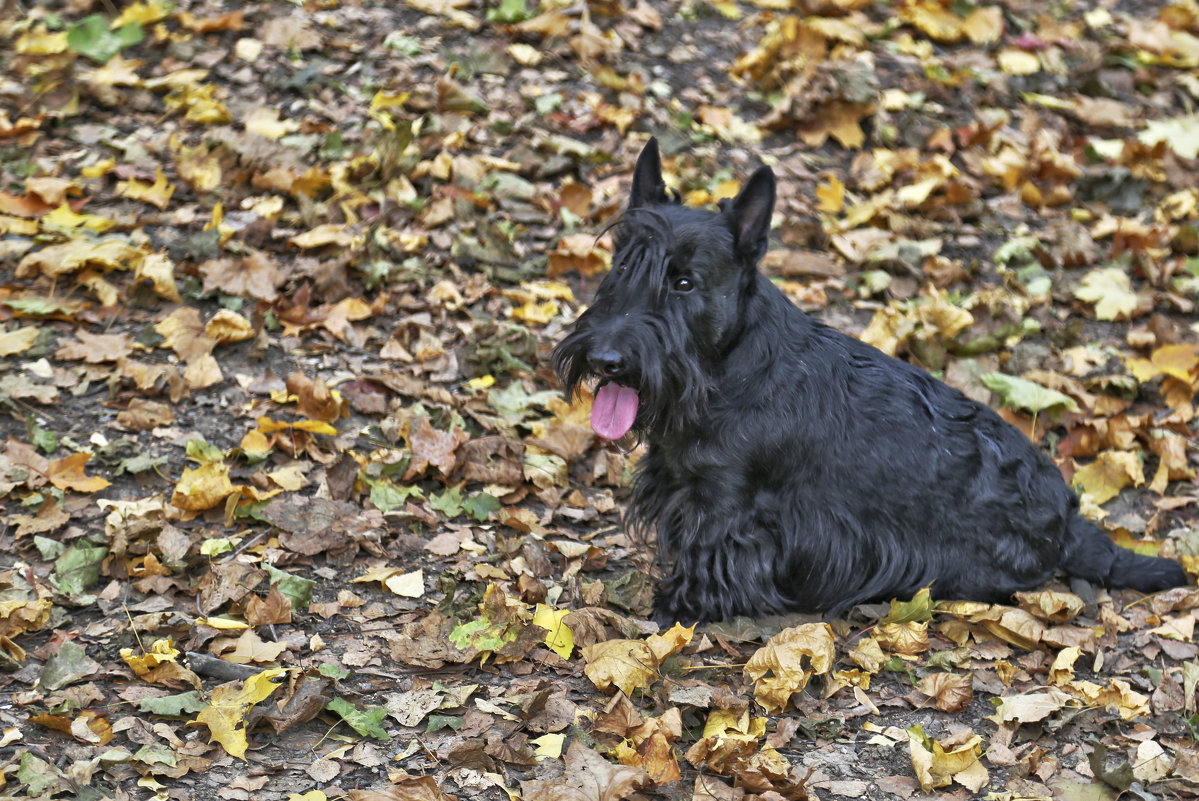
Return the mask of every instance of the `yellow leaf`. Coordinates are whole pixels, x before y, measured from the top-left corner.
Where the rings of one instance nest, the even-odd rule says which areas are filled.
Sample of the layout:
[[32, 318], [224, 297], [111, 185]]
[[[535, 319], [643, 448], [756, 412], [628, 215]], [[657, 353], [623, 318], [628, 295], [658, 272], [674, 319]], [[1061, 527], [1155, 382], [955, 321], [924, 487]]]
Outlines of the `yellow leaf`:
[[547, 325], [558, 313], [558, 304], [550, 299], [541, 303], [531, 301], [510, 310], [508, 315], [525, 323], [532, 323], [540, 325]]
[[181, 299], [176, 286], [174, 276], [174, 265], [166, 254], [157, 253], [147, 255], [135, 271], [136, 276], [148, 278], [151, 282], [157, 295], [162, 298], [178, 303]]
[[248, 113], [244, 121], [246, 131], [260, 135], [272, 140], [276, 140], [287, 134], [299, 130], [299, 123], [291, 120], [280, 120], [277, 112], [274, 108], [260, 107]]
[[529, 741], [536, 746], [534, 753], [538, 761], [549, 758], [556, 759], [561, 757], [565, 736], [564, 734], [556, 734], [550, 733]]
[[703, 737], [729, 737], [753, 740], [759, 739], [765, 736], [766, 718], [752, 718], [749, 714], [748, 709], [743, 709], [739, 712], [731, 709], [714, 709], [709, 715], [704, 725]]
[[1074, 680], [1074, 674], [1073, 670], [1074, 664], [1081, 655], [1081, 649], [1076, 646], [1069, 646], [1059, 652], [1049, 670], [1049, 680], [1052, 685], [1064, 685]]
[[67, 203], [63, 203], [41, 218], [43, 224], [65, 229], [72, 229], [80, 227], [85, 227], [98, 232], [103, 232], [115, 225], [114, 221], [99, 215], [79, 214], [73, 211]]
[[1034, 74], [1040, 71], [1041, 67], [1039, 59], [1035, 54], [1016, 48], [1008, 48], [1001, 51], [996, 57], [997, 62], [1001, 70], [1007, 74], [1021, 76]]
[[569, 659], [574, 646], [573, 631], [562, 621], [571, 611], [566, 609], [556, 610], [545, 604], [537, 604], [532, 624], [548, 630], [544, 641], [548, 647], [564, 659]]
[[248, 629], [249, 625], [244, 621], [237, 620], [226, 617], [205, 617], [203, 618], [198, 618], [196, 622], [203, 625], [223, 631], [239, 631]]
[[138, 23], [144, 27], [166, 18], [169, 14], [173, 3], [169, 3], [164, 0], [151, 0], [147, 2], [137, 1], [125, 7], [122, 11], [110, 24], [110, 29], [116, 30], [132, 22]]
[[998, 698], [995, 715], [987, 717], [998, 725], [1028, 723], [1040, 721], [1069, 704], [1077, 705], [1070, 697], [1056, 688], [1048, 688], [1047, 690], [1021, 695]]
[[969, 39], [976, 45], [989, 44], [998, 40], [1004, 29], [1004, 24], [1002, 10], [999, 6], [977, 7], [964, 19], [963, 30]]
[[0, 357], [8, 356], [25, 351], [33, 345], [37, 338], [38, 328], [31, 326], [26, 326], [7, 331], [0, 331]]
[[1054, 623], [1065, 623], [1077, 616], [1082, 610], [1084, 604], [1081, 598], [1073, 593], [1069, 593], [1045, 590], [1041, 591], [1016, 593], [1016, 597], [1022, 607], [1031, 613], [1044, 620]]
[[424, 596], [424, 581], [422, 568], [418, 570], [398, 575], [392, 575], [383, 581], [383, 585], [393, 593], [402, 597], [417, 598]]
[[61, 459], [53, 461], [49, 464], [48, 477], [52, 484], [59, 489], [87, 493], [96, 492], [109, 486], [110, 482], [100, 477], [89, 477], [84, 474], [83, 467], [90, 458], [90, 454], [84, 453], [73, 453]]
[[827, 182], [818, 185], [815, 191], [818, 210], [825, 213], [832, 214], [840, 213], [844, 206], [845, 196], [845, 185], [834, 175], [830, 175]]
[[17, 266], [16, 277], [21, 278], [33, 277], [38, 272], [50, 277], [76, 272], [86, 267], [93, 266], [110, 270], [127, 270], [135, 268], [147, 255], [145, 251], [119, 239], [110, 238], [97, 242], [93, 242], [77, 239], [44, 248], [26, 255]]
[[586, 663], [583, 671], [598, 689], [605, 690], [615, 687], [628, 696], [636, 689], [648, 687], [657, 678], [658, 664], [646, 642], [639, 640], [614, 639], [583, 647], [581, 653]]
[[1150, 360], [1160, 374], [1172, 376], [1193, 386], [1197, 383], [1195, 377], [1199, 370], [1199, 345], [1191, 343], [1165, 345], [1155, 350], [1152, 354]]
[[946, 291], [930, 287], [928, 300], [915, 309], [917, 316], [926, 329], [935, 332], [944, 340], [951, 340], [975, 322], [972, 313], [950, 302]]
[[[198, 84], [185, 82], [197, 80], [196, 76], [180, 76], [179, 82], [184, 84], [166, 97], [164, 103], [173, 110], [185, 109], [185, 121], [201, 124], [217, 125], [232, 122], [233, 118], [226, 106], [217, 97], [217, 86], [210, 84]], [[198, 72], [203, 76], [206, 71], [179, 71], [182, 72]], [[146, 86], [151, 85], [148, 80]], [[168, 79], [173, 76], [164, 76]]]
[[1081, 300], [1095, 303], [1095, 317], [1100, 320], [1113, 320], [1129, 317], [1138, 305], [1137, 297], [1132, 289], [1128, 274], [1118, 266], [1093, 270], [1084, 277], [1075, 291], [1075, 297]]
[[755, 699], [769, 713], [780, 713], [785, 709], [792, 694], [801, 691], [813, 675], [827, 673], [831, 667], [834, 654], [834, 637], [831, 627], [825, 623], [812, 623], [786, 629], [773, 637], [748, 660], [743, 672], [755, 683]]
[[302, 471], [298, 465], [292, 465], [274, 470], [270, 471], [266, 474], [273, 482], [285, 491], [297, 491], [306, 485], [306, 479]]
[[82, 177], [92, 179], [101, 177], [116, 167], [116, 162], [115, 158], [109, 157], [83, 167], [80, 170]]
[[156, 181], [151, 185], [132, 178], [127, 181], [119, 182], [117, 186], [117, 193], [124, 197], [153, 205], [161, 210], [165, 210], [175, 190], [174, 186], [168, 185], [166, 177], [160, 168], [156, 168]]
[[261, 429], [255, 429], [246, 433], [243, 437], [239, 445], [240, 449], [247, 454], [264, 455], [270, 452], [271, 448], [270, 442]]
[[327, 422], [316, 420], [302, 420], [290, 425], [291, 428], [308, 432], [327, 435], [335, 435], [338, 433], [336, 428]]
[[224, 379], [218, 363], [211, 353], [203, 353], [191, 360], [183, 373], [183, 378], [192, 389], [202, 389], [219, 383]]
[[1068, 690], [1088, 704], [1101, 706], [1116, 711], [1123, 720], [1129, 721], [1141, 716], [1149, 714], [1149, 698], [1133, 689], [1125, 679], [1111, 678], [1107, 687], [1087, 681], [1075, 681], [1066, 686]]
[[924, 792], [929, 793], [934, 789], [946, 786], [955, 780], [975, 793], [990, 780], [986, 770], [979, 761], [982, 749], [980, 736], [968, 733], [957, 738], [963, 741], [950, 745], [948, 751], [942, 743], [926, 736], [921, 726], [917, 725], [908, 729], [910, 755], [914, 770]]
[[397, 569], [383, 565], [377, 565], [370, 568], [363, 574], [350, 580], [353, 583], [385, 582], [389, 578], [399, 572]]
[[660, 663], [670, 656], [680, 651], [692, 641], [695, 625], [684, 627], [677, 622], [668, 630], [660, 634], [651, 635], [646, 638], [646, 642], [654, 656]]
[[47, 33], [43, 24], [39, 23], [31, 30], [27, 30], [16, 40], [15, 51], [21, 54], [32, 56], [52, 55], [66, 52], [69, 46], [66, 31]]
[[222, 309], [213, 316], [205, 326], [205, 335], [221, 344], [243, 341], [252, 338], [254, 334], [253, 329], [248, 320], [238, 313], [228, 309]]
[[294, 246], [303, 249], [309, 249], [332, 245], [345, 248], [355, 246], [360, 243], [361, 238], [348, 231], [345, 225], [330, 223], [317, 226], [306, 232], [292, 237], [287, 241]]
[[881, 646], [892, 652], [907, 656], [914, 656], [929, 650], [929, 643], [927, 630], [929, 621], [907, 621], [902, 623], [892, 623], [880, 625], [876, 630], [875, 635]]
[[1092, 463], [1077, 469], [1073, 478], [1073, 486], [1089, 495], [1095, 504], [1100, 505], [1117, 496], [1122, 489], [1131, 486], [1142, 486], [1145, 482], [1142, 466], [1137, 454], [1129, 451], [1112, 451], [1102, 451]]
[[181, 652], [174, 648], [171, 638], [165, 638], [154, 641], [149, 652], [136, 656], [132, 648], [121, 648], [120, 653], [121, 658], [134, 671], [135, 675], [142, 676], [148, 673], [163, 663], [176, 661]]
[[202, 724], [210, 729], [210, 742], [216, 741], [232, 756], [242, 760], [248, 745], [245, 728], [245, 715], [252, 707], [269, 697], [280, 686], [270, 681], [285, 674], [285, 669], [267, 669], [247, 679], [240, 689], [227, 685], [220, 686], [213, 690], [211, 704], [201, 711], [191, 725]]
[[177, 508], [193, 512], [202, 511], [215, 507], [234, 491], [228, 473], [228, 467], [220, 462], [210, 462], [193, 469], [185, 469], [183, 474], [173, 492], [170, 503]]
[[965, 34], [965, 20], [937, 0], [909, 0], [900, 5], [899, 17], [903, 22], [913, 25], [932, 39], [942, 43], [954, 43], [961, 40]]

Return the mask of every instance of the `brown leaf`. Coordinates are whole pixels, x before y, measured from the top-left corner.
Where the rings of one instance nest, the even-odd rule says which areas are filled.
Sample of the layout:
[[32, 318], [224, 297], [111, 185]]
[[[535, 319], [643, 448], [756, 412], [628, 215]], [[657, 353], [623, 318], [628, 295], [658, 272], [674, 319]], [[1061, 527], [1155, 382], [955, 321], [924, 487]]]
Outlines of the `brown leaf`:
[[352, 801], [457, 801], [458, 796], [445, 793], [438, 786], [436, 779], [432, 776], [399, 775], [390, 779], [392, 786], [380, 789], [352, 789], [346, 792], [346, 797]]
[[523, 483], [523, 465], [524, 445], [518, 441], [499, 436], [477, 437], [458, 446], [457, 457], [459, 475], [463, 480], [514, 487]]
[[469, 434], [459, 428], [448, 432], [435, 429], [425, 417], [419, 416], [406, 424], [404, 436], [412, 453], [410, 465], [404, 477], [405, 481], [424, 475], [429, 465], [436, 467], [443, 476], [451, 476], [458, 461], [454, 451], [470, 439]]
[[939, 672], [924, 677], [917, 685], [918, 691], [933, 699], [938, 709], [952, 714], [961, 713], [973, 698], [972, 677], [968, 674], [954, 674]]
[[596, 752], [584, 746], [577, 740], [573, 740], [565, 758], [566, 768], [564, 776], [558, 779], [521, 781], [521, 794], [523, 801], [624, 801], [651, 782], [646, 771], [640, 767], [612, 765]]
[[133, 343], [126, 334], [93, 334], [83, 329], [79, 329], [75, 332], [78, 342], [68, 342], [61, 346], [55, 354], [55, 358], [70, 360], [81, 360], [91, 363], [114, 362], [129, 355], [133, 349]]
[[172, 408], [167, 404], [142, 399], [134, 398], [130, 402], [128, 407], [117, 415], [117, 423], [124, 428], [134, 431], [144, 431], [163, 426], [169, 425], [174, 422], [174, 414]]

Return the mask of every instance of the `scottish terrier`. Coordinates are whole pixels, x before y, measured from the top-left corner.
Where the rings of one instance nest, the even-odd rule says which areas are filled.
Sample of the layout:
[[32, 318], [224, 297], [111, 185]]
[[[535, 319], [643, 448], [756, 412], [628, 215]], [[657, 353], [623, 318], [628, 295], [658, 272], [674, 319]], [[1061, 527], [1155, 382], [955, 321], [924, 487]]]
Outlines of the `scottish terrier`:
[[597, 435], [615, 441], [633, 430], [646, 444], [625, 518], [634, 530], [655, 531], [662, 576], [655, 587], [654, 620], [698, 622], [799, 611], [841, 616], [857, 603], [909, 597], [930, 583], [935, 597], [997, 602], [1047, 581], [1057, 571], [1107, 586], [1151, 592], [1188, 583], [1178, 563], [1125, 550], [1080, 515], [1078, 499], [1049, 459], [993, 411], [913, 366], [807, 317], [756, 268], [765, 251], [776, 193], [773, 172], [759, 167], [738, 195], [716, 212], [683, 206], [665, 190], [656, 140], [651, 139], [637, 160], [627, 211], [617, 225], [613, 268], [552, 359], [568, 393], [596, 378], [591, 423]]

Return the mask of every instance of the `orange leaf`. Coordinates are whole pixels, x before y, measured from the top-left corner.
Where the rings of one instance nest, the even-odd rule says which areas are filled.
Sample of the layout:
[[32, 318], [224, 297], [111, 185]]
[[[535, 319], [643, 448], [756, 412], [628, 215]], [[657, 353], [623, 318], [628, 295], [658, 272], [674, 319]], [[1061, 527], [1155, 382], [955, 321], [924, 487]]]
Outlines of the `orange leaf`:
[[84, 474], [83, 468], [90, 458], [90, 454], [82, 453], [75, 453], [50, 463], [48, 474], [49, 479], [54, 486], [60, 489], [86, 493], [96, 492], [109, 486], [110, 482], [100, 477], [89, 477]]

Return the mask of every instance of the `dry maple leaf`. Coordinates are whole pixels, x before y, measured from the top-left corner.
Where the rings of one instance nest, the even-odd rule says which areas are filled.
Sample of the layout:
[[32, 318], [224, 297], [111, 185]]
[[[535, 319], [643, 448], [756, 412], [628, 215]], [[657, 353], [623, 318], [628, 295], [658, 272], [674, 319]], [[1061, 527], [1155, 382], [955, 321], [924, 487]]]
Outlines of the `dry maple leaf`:
[[954, 674], [938, 672], [924, 677], [917, 685], [918, 691], [933, 699], [937, 708], [952, 714], [961, 713], [973, 698], [972, 678], [970, 674]]
[[582, 745], [578, 740], [573, 740], [565, 757], [565, 774], [557, 780], [534, 780], [521, 782], [521, 796], [524, 801], [624, 801], [651, 782], [646, 771], [640, 767], [617, 765], [608, 762], [596, 752]]
[[90, 477], [84, 474], [83, 468], [92, 456], [87, 453], [74, 453], [62, 458], [51, 462], [47, 471], [47, 475], [51, 483], [59, 489], [85, 493], [93, 493], [110, 486], [110, 482], [101, 477]]
[[755, 698], [767, 712], [781, 713], [786, 707], [791, 695], [803, 689], [813, 675], [828, 673], [834, 657], [834, 637], [831, 627], [826, 622], [789, 627], [773, 637], [749, 659], [744, 669], [745, 675], [755, 682]]
[[269, 697], [280, 685], [272, 683], [272, 679], [278, 678], [287, 672], [282, 669], [269, 669], [247, 679], [240, 688], [230, 685], [219, 686], [212, 692], [211, 701], [189, 725], [203, 724], [209, 728], [211, 741], [217, 742], [232, 756], [242, 760], [248, 745], [246, 737], [245, 717], [250, 708]]

